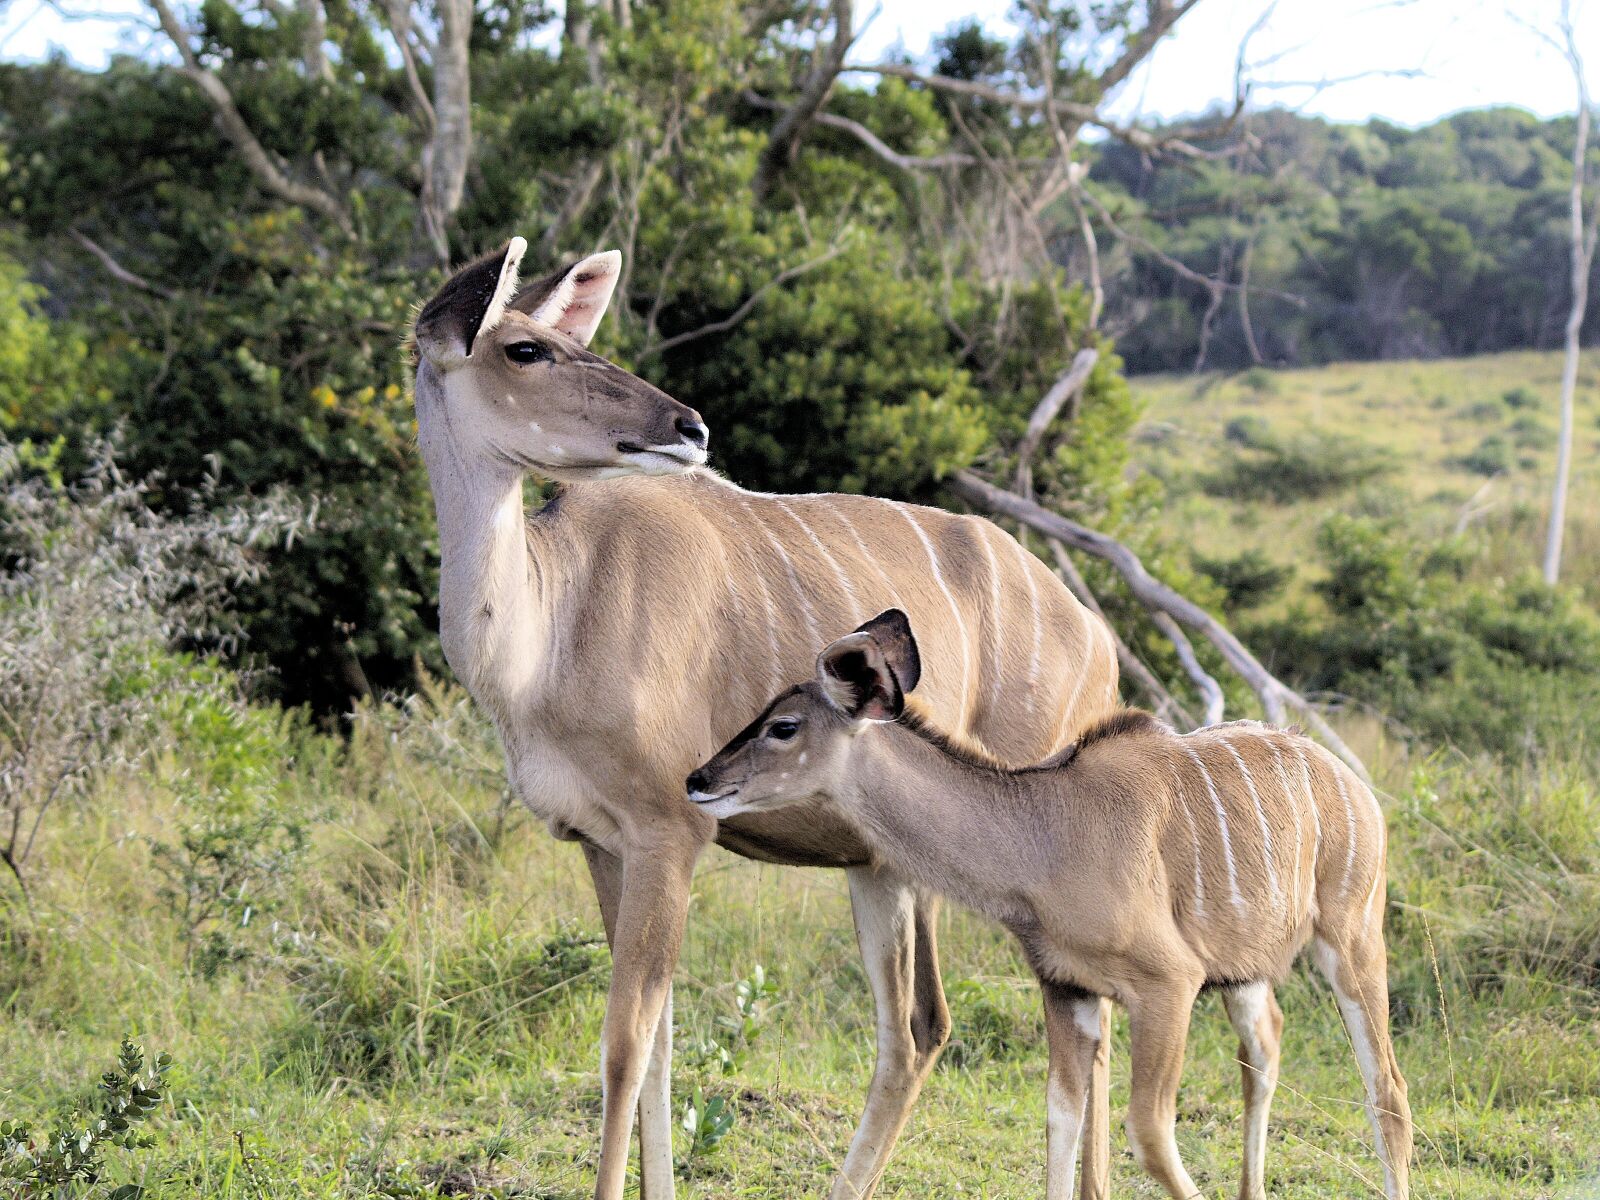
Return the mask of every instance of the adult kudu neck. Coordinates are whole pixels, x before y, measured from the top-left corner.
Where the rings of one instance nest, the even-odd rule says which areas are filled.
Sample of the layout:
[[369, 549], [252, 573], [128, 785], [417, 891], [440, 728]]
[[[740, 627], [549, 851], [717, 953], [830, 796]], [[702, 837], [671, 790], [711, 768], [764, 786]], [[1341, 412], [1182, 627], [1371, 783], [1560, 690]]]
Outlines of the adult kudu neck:
[[479, 701], [496, 713], [534, 686], [544, 662], [553, 602], [547, 584], [559, 574], [546, 569], [538, 552], [539, 532], [528, 525], [523, 498], [524, 469], [467, 448], [451, 424], [445, 375], [424, 360], [416, 377], [418, 441], [434, 500], [441, 555], [439, 605], [441, 645], [451, 668]]

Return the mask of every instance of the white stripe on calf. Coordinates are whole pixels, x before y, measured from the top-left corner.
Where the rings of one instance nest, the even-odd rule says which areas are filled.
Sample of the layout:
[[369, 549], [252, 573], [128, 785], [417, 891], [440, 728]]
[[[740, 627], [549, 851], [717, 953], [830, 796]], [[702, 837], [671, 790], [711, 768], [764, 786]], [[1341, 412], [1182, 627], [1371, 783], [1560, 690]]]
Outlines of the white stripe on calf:
[[1251, 776], [1242, 758], [1226, 737], [1219, 737], [1219, 741], [1233, 758], [1239, 769], [1255, 808], [1263, 840], [1262, 850], [1268, 883], [1272, 893], [1274, 905], [1282, 908], [1283, 898], [1275, 867], [1275, 853], [1270, 828], [1261, 799]]
[[1195, 897], [1195, 914], [1198, 919], [1203, 919], [1205, 914], [1205, 891], [1201, 861], [1202, 849], [1197, 827], [1179, 776], [1170, 759], [1166, 759], [1166, 764], [1175, 789], [1175, 801], [1184, 813], [1190, 834], [1190, 847], [1193, 857], [1193, 882]]
[[1236, 864], [1233, 853], [1227, 815], [1209, 772], [1201, 759], [1191, 746], [1180, 742], [1181, 747], [1200, 771], [1218, 819], [1219, 830], [1225, 857], [1232, 901], [1235, 908], [1242, 914], [1246, 907], [1238, 885]]

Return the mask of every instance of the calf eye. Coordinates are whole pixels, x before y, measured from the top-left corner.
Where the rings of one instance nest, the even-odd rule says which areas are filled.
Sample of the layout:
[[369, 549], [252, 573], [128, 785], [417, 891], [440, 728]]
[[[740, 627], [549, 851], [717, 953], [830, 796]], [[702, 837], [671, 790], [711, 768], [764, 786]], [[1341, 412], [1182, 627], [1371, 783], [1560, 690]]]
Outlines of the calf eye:
[[542, 343], [533, 341], [520, 341], [508, 344], [505, 348], [506, 357], [511, 361], [520, 364], [529, 364], [554, 360], [550, 349]]
[[767, 733], [773, 740], [784, 741], [792, 739], [798, 731], [800, 725], [799, 721], [791, 718], [776, 720], [768, 726]]

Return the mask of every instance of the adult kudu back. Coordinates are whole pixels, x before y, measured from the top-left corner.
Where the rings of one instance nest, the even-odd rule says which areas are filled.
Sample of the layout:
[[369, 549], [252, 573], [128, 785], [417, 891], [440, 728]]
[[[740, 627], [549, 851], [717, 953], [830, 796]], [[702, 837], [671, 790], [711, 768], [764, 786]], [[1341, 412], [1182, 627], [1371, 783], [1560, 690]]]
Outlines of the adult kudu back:
[[[881, 866], [837, 820], [799, 809], [718, 824], [685, 800], [682, 778], [746, 722], [781, 682], [808, 671], [815, 649], [889, 606], [906, 611], [925, 638], [925, 701], [940, 719], [1018, 765], [1043, 759], [1116, 704], [1117, 661], [1108, 631], [1029, 553], [989, 521], [845, 494], [780, 496], [746, 492], [704, 468], [708, 433], [697, 412], [585, 349], [608, 305], [621, 264], [617, 252], [593, 255], [528, 286], [518, 286], [521, 238], [459, 271], [417, 315], [415, 400], [420, 444], [436, 503], [441, 548], [440, 635], [450, 666], [497, 725], [516, 792], [558, 834], [583, 844], [615, 963], [602, 1034], [603, 1115], [596, 1197], [621, 1200], [634, 1110], [640, 1115], [641, 1193], [649, 1200], [671, 1197], [671, 979], [681, 944], [695, 859], [710, 841], [766, 862], [847, 868], [857, 935], [877, 1004], [877, 1060], [864, 1114], [831, 1195], [837, 1200], [869, 1196], [950, 1027], [935, 956], [936, 902]], [[1104, 1195], [1104, 1069], [1084, 1161], [1084, 1196]], [[560, 495], [533, 517], [524, 512], [521, 483], [529, 472], [563, 483]]]

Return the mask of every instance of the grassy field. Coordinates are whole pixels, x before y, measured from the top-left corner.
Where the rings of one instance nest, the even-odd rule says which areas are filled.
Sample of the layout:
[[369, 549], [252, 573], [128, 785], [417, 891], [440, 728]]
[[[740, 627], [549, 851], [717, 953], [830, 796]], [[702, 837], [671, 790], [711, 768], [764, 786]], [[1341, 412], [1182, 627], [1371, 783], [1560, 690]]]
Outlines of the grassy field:
[[[465, 719], [409, 716], [370, 713], [348, 749], [301, 730], [253, 743], [283, 768], [274, 803], [311, 834], [303, 856], [286, 865], [278, 907], [230, 936], [241, 957], [206, 977], [195, 954], [215, 926], [187, 927], [154, 850], [194, 819], [184, 785], [214, 769], [207, 748], [166, 730], [154, 755], [52, 829], [34, 868], [33, 916], [8, 911], [0, 944], [0, 1114], [42, 1124], [91, 1092], [124, 1033], [175, 1056], [175, 1098], [150, 1149], [116, 1159], [108, 1181], [141, 1180], [155, 1197], [584, 1196], [591, 1185], [599, 1090], [596, 1049], [607, 963], [580, 855], [502, 805], [492, 748]], [[1556, 761], [1518, 772], [1433, 760], [1391, 770], [1395, 866], [1389, 901], [1398, 1046], [1419, 1124], [1416, 1195], [1467, 1198], [1580, 1196], [1600, 1162], [1600, 1007], [1594, 987], [1600, 956], [1600, 794]], [[678, 1104], [698, 1087], [732, 1107], [733, 1127], [709, 1150], [679, 1134], [683, 1194], [704, 1197], [820, 1196], [847, 1141], [871, 1062], [871, 1015], [839, 874], [758, 867], [714, 851], [701, 870], [679, 985]], [[966, 917], [948, 915], [943, 942], [957, 1032], [883, 1185], [886, 1197], [1039, 1195], [1042, 1187], [1042, 1035], [1036, 1000], [1006, 939]], [[1305, 974], [1283, 987], [1289, 1029], [1269, 1162], [1274, 1196], [1334, 1198], [1378, 1194], [1354, 1066], [1328, 992]], [[1208, 998], [1199, 1006], [1181, 1101], [1181, 1146], [1210, 1197], [1232, 1192], [1239, 1156], [1237, 1073], [1221, 1007]], [[760, 965], [774, 986], [743, 1029], [736, 986]], [[1115, 1132], [1117, 1194], [1154, 1196]], [[1125, 1100], [1126, 1059], [1119, 1033], [1114, 1104]], [[715, 1039], [736, 1061], [728, 1070], [704, 1043]]]
[[[29, 905], [0, 878], [0, 1113], [44, 1129], [93, 1097], [123, 1035], [174, 1056], [173, 1093], [145, 1150], [114, 1153], [102, 1186], [141, 1182], [150, 1197], [586, 1197], [592, 1185], [599, 1092], [597, 1043], [609, 964], [581, 855], [505, 802], [498, 749], [458, 694], [442, 690], [424, 704], [369, 708], [343, 740], [224, 696], [202, 678], [176, 687], [134, 762], [106, 771], [84, 801], [56, 808], [28, 865]], [[1512, 762], [1424, 752], [1361, 730], [1380, 777], [1393, 833], [1388, 911], [1394, 1027], [1418, 1125], [1414, 1195], [1459, 1200], [1600, 1197], [1600, 782], [1581, 747], [1547, 745]], [[1517, 355], [1462, 363], [1353, 365], [1277, 375], [1136, 381], [1151, 403], [1138, 455], [1171, 483], [1170, 534], [1219, 555], [1258, 545], [1283, 562], [1301, 561], [1323, 511], [1383, 507], [1421, 536], [1452, 536], [1465, 505], [1479, 573], [1533, 563], [1547, 451], [1490, 482], [1457, 460], [1530, 417], [1549, 426], [1555, 359]], [[872, 1016], [840, 874], [766, 868], [711, 851], [699, 872], [678, 989], [675, 1100], [680, 1112], [697, 1089], [733, 1114], [721, 1140], [677, 1132], [681, 1195], [704, 1198], [822, 1196], [846, 1148], [872, 1063]], [[887, 1198], [1042, 1195], [1044, 1046], [1038, 1004], [1020, 961], [1003, 935], [959, 913], [945, 914], [942, 954], [956, 1030], [879, 1192]], [[1288, 1028], [1268, 1160], [1273, 1197], [1328, 1200], [1381, 1195], [1354, 1063], [1327, 988], [1300, 971], [1280, 991]], [[1240, 415], [1263, 417], [1276, 438], [1312, 427], [1386, 448], [1395, 461], [1361, 483], [1286, 503], [1211, 496], [1202, 484], [1240, 451], [1224, 430]], [[1208, 996], [1197, 1009], [1180, 1107], [1180, 1146], [1208, 1198], [1235, 1194], [1240, 1149], [1238, 1069], [1221, 1005]], [[1583, 407], [1573, 578], [1599, 563], [1596, 401]], [[1113, 1126], [1114, 1184], [1118, 1196], [1156, 1196]], [[1126, 1031], [1118, 1028], [1112, 1111], [1126, 1103]], [[1534, 389], [1538, 403], [1503, 398], [1515, 386]]]
[[[1135, 462], [1167, 484], [1163, 534], [1208, 556], [1222, 557], [1257, 548], [1282, 565], [1301, 566], [1309, 555], [1318, 525], [1332, 511], [1394, 517], [1424, 542], [1457, 536], [1467, 539], [1479, 576], [1511, 575], [1539, 564], [1554, 468], [1561, 362], [1559, 353], [1520, 352], [1442, 361], [1349, 363], [1295, 371], [1254, 370], [1228, 376], [1149, 376], [1133, 380], [1135, 393], [1148, 406], [1135, 443]], [[1600, 351], [1583, 356], [1579, 385], [1565, 578], [1600, 602]], [[1241, 493], [1231, 473], [1240, 462], [1260, 468], [1263, 453], [1248, 443], [1264, 437], [1306, 457], [1348, 467], [1354, 482], [1314, 495], [1273, 496]], [[1273, 481], [1257, 474], [1252, 481], [1270, 491]]]

